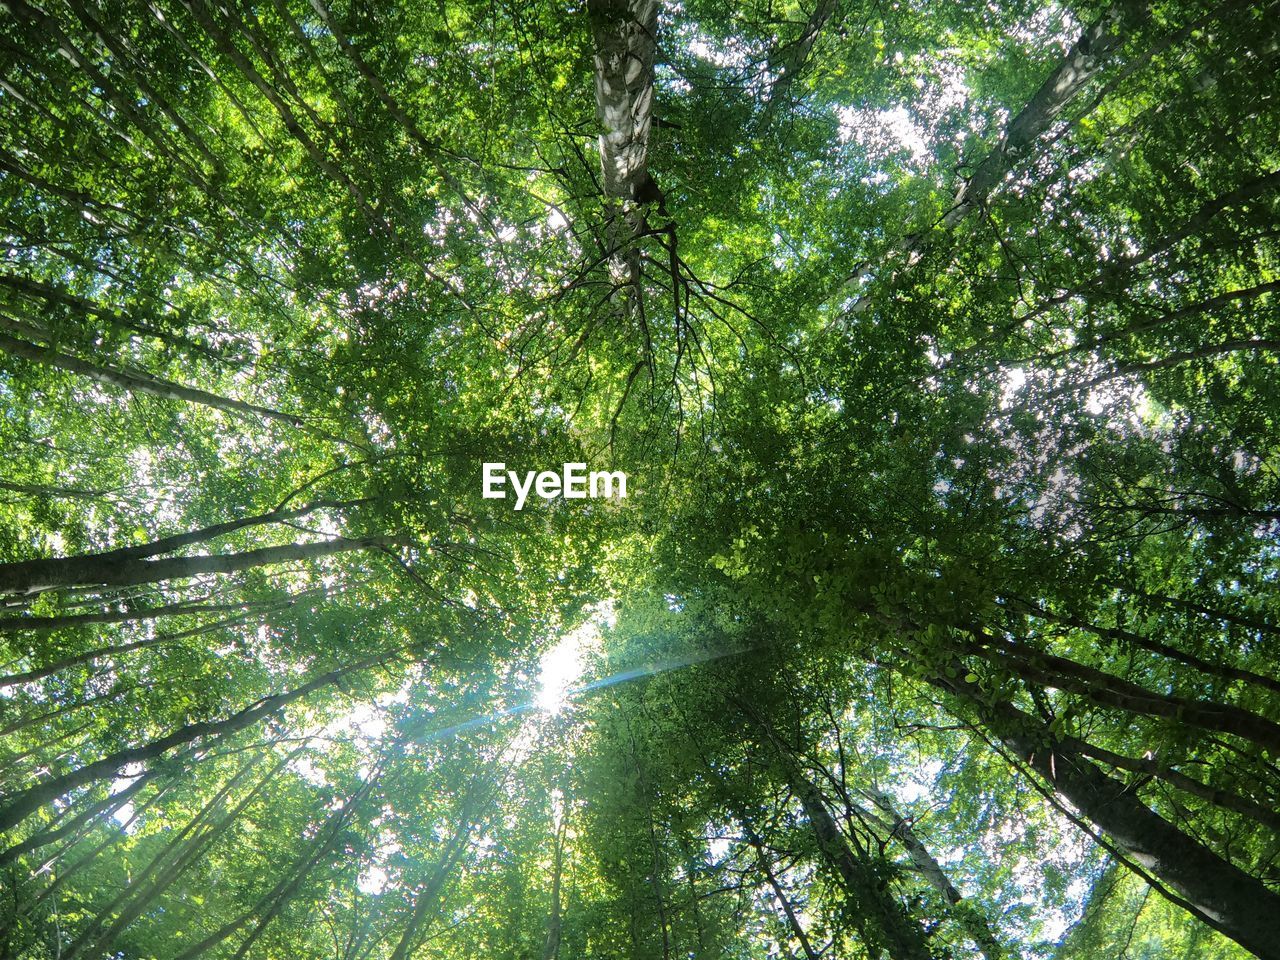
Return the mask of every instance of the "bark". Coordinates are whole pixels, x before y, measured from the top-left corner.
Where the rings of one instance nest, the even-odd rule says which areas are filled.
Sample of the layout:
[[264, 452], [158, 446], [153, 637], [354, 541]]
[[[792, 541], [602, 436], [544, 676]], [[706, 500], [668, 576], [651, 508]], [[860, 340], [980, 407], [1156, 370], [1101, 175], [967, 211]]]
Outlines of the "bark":
[[1242, 814], [1280, 833], [1280, 811], [1235, 793], [1202, 782], [1160, 763], [1150, 757], [1134, 758], [1119, 754], [1077, 739], [1064, 739], [1065, 743], [1083, 755], [1117, 768], [1159, 779], [1187, 793], [1205, 800], [1224, 809]]
[[131, 874], [127, 883], [79, 932], [76, 938], [62, 954], [63, 960], [73, 960], [83, 950], [94, 943], [116, 910], [141, 891], [145, 893], [145, 885], [153, 875], [160, 873], [166, 862], [175, 857], [181, 862], [183, 842], [202, 827], [221, 803], [250, 772], [261, 757], [251, 760], [233, 775], [209, 800], [204, 803], [194, 817], [167, 839], [165, 843], [139, 872]]
[[1184, 306], [1158, 316], [1134, 320], [1123, 328], [1107, 332], [1087, 341], [1074, 344], [1070, 347], [1033, 357], [1007, 362], [1011, 366], [1028, 362], [1050, 360], [1064, 356], [1085, 353], [1112, 342], [1161, 328], [1177, 321], [1182, 320], [1223, 307], [1245, 304], [1280, 291], [1280, 280], [1255, 285], [1247, 288], [1231, 290]]
[[975, 709], [986, 727], [1013, 753], [1041, 777], [1087, 821], [1103, 831], [1129, 859], [1163, 883], [1201, 919], [1264, 960], [1280, 960], [1280, 895], [1173, 826], [1146, 806], [1129, 786], [1108, 776], [1048, 730], [1046, 725], [1007, 702], [985, 697], [980, 688], [961, 679], [934, 677], [932, 683], [957, 695]]
[[71, 833], [103, 814], [110, 815], [127, 803], [156, 776], [157, 771], [150, 770], [137, 778], [127, 787], [117, 793], [106, 796], [60, 826], [31, 836], [18, 843], [14, 844], [0, 852], [0, 867], [25, 854], [54, 842]]
[[[212, 361], [225, 363], [231, 360], [223, 350], [147, 322], [118, 308], [75, 295], [64, 289], [36, 280], [14, 274], [0, 273], [0, 286], [9, 287], [28, 299], [38, 300], [41, 311], [47, 310], [49, 304], [57, 304], [79, 313], [88, 321], [108, 324], [129, 330], [134, 335], [140, 335], [157, 340], [184, 354], [195, 353]], [[216, 330], [225, 335], [228, 331]]]
[[401, 542], [397, 537], [376, 536], [356, 539], [335, 538], [312, 543], [260, 548], [239, 553], [145, 560], [139, 559], [111, 560], [92, 555], [67, 559], [65, 566], [38, 572], [48, 576], [33, 577], [29, 571], [0, 573], [0, 594], [29, 595], [62, 588], [82, 586], [129, 586], [192, 578], [208, 574], [225, 574], [288, 562], [312, 560], [343, 553]]
[[603, 191], [606, 208], [606, 245], [615, 288], [626, 288], [626, 308], [633, 311], [641, 309], [641, 258], [635, 242], [647, 228], [642, 205], [662, 199], [648, 168], [648, 146], [653, 117], [657, 19], [659, 6], [657, 0], [588, 0], [587, 7], [594, 46], [595, 101], [597, 118], [603, 130], [599, 137]]
[[[141, 886], [142, 878], [133, 879], [123, 893], [131, 895], [128, 903], [115, 918], [107, 929], [90, 942], [86, 937], [83, 951], [91, 958], [97, 958], [110, 950], [119, 934], [131, 924], [146, 910], [195, 862], [206, 853], [212, 844], [228, 831], [251, 802], [276, 781], [278, 774], [308, 746], [304, 743], [278, 762], [255, 786], [215, 823], [192, 838], [178, 856], [159, 873], [154, 880], [145, 886]], [[63, 960], [74, 960], [78, 954], [74, 949], [63, 955]], [[258, 764], [260, 757], [249, 762], [246, 770]], [[111, 908], [103, 914], [110, 915]]]
[[194, 388], [167, 381], [134, 371], [94, 364], [48, 347], [44, 347], [0, 333], [0, 350], [11, 355], [84, 376], [93, 381], [131, 393], [154, 396], [164, 399], [198, 404], [239, 416], [260, 417], [296, 428], [307, 428], [303, 418], [266, 407], [224, 397]]
[[104, 498], [109, 495], [110, 491], [91, 490], [32, 484], [17, 483], [0, 479], [0, 490], [36, 496], [58, 497], [72, 499], [92, 500]]
[[[173, 643], [195, 636], [199, 636], [217, 629], [241, 624], [249, 618], [250, 614], [243, 614], [175, 634], [163, 634], [119, 645], [100, 647], [62, 658], [46, 665], [22, 673], [0, 677], [0, 689], [35, 681], [53, 675], [71, 667], [92, 662], [101, 657], [114, 656]], [[266, 613], [289, 605], [284, 604], [260, 612]]]
[[561, 938], [562, 920], [561, 885], [563, 869], [564, 844], [567, 820], [566, 813], [556, 831], [554, 845], [551, 903], [543, 952], [543, 960], [557, 960]]
[[0, 831], [7, 831], [35, 811], [77, 788], [114, 775], [121, 768], [129, 764], [151, 761], [161, 757], [173, 748], [214, 737], [223, 739], [281, 711], [287, 705], [315, 691], [335, 684], [345, 676], [389, 660], [393, 654], [381, 654], [348, 666], [330, 671], [290, 691], [269, 696], [220, 721], [202, 721], [184, 726], [147, 744], [124, 749], [61, 775], [50, 778], [8, 798], [6, 805], [0, 809]]
[[1188, 613], [1196, 614], [1217, 621], [1238, 626], [1249, 630], [1280, 635], [1280, 626], [1240, 614], [1177, 597], [1147, 592], [1119, 581], [1110, 581], [1107, 585], [1137, 598], [1167, 606]]
[[212, 15], [216, 12], [208, 0], [182, 0], [182, 4], [215, 43], [216, 49], [231, 62], [274, 108], [285, 128], [305, 149], [312, 161], [330, 180], [343, 186], [368, 224], [376, 234], [387, 235], [390, 231], [388, 222], [378, 215], [361, 189], [344, 171], [332, 162], [324, 149], [314, 141], [276, 89], [257, 70], [252, 63], [237, 46], [232, 35], [220, 27]]
[[656, 0], [589, 0], [587, 5], [594, 46], [595, 97], [597, 117], [604, 129], [599, 138], [604, 194], [607, 199], [623, 201], [635, 200], [649, 178], [648, 163], [648, 145], [653, 113], [657, 18], [659, 6]]
[[764, 123], [769, 123], [781, 103], [785, 103], [795, 79], [804, 67], [821, 32], [838, 8], [838, 0], [818, 0], [800, 36], [770, 58], [770, 65], [777, 74], [777, 78], [772, 85], [764, 112]]
[[176, 956], [175, 960], [193, 960], [224, 941], [248, 923], [255, 915], [259, 916], [259, 922], [239, 949], [243, 950], [257, 940], [270, 922], [277, 916], [306, 878], [342, 835], [342, 830], [360, 802], [378, 781], [380, 774], [372, 774], [347, 799], [340, 809], [332, 812], [316, 835], [305, 855], [287, 872], [248, 910], [215, 930]]
[[1280, 693], [1280, 680], [1259, 674], [1221, 662], [1209, 661], [1154, 639], [1127, 630], [1097, 626], [1079, 618], [1057, 614], [1037, 605], [1018, 600], [1018, 604], [1028, 610], [1033, 616], [1089, 632], [1096, 636], [1114, 640], [1185, 664], [1207, 675], [1251, 684]]
[[[145, 800], [135, 806], [132, 815], [120, 825], [120, 829], [107, 831], [107, 836], [88, 851], [58, 870], [50, 883], [38, 892], [21, 913], [29, 916], [45, 901], [57, 895], [63, 886], [78, 874], [80, 870], [93, 863], [105, 851], [128, 838], [130, 829], [136, 821], [157, 806], [175, 784], [176, 780], [170, 779]], [[41, 873], [46, 872], [74, 848], [81, 838], [77, 837], [66, 843], [54, 854], [43, 861], [34, 872]]]
[[273, 610], [279, 607], [292, 605], [294, 600], [265, 605], [252, 602], [209, 604], [185, 601], [154, 607], [122, 611], [102, 612], [86, 614], [67, 614], [42, 617], [12, 617], [0, 618], [0, 632], [21, 632], [45, 633], [70, 627], [92, 624], [110, 624], [134, 621], [157, 619], [163, 617], [244, 611], [252, 614], [256, 609]]
[[1148, 262], [1185, 240], [1200, 233], [1221, 213], [1230, 209], [1247, 205], [1280, 187], [1280, 170], [1269, 172], [1245, 182], [1234, 189], [1204, 202], [1193, 215], [1141, 252], [1104, 263], [1096, 274], [1080, 284], [1046, 299], [1016, 322], [1019, 327], [1031, 323], [1054, 307], [1068, 302], [1075, 297], [1081, 296], [1110, 282], [1117, 282], [1127, 273]]
[[806, 775], [792, 750], [778, 739], [770, 723], [748, 702], [735, 697], [736, 704], [756, 725], [770, 745], [788, 784], [799, 800], [815, 836], [821, 857], [838, 876], [848, 901], [850, 915], [868, 955], [877, 955], [883, 950], [891, 960], [931, 960], [932, 954], [923, 931], [914, 918], [892, 894], [877, 868], [878, 864], [852, 848], [832, 815], [820, 790]]
[[1236, 339], [1217, 344], [1208, 345], [1192, 350], [1175, 352], [1151, 361], [1125, 364], [1081, 382], [1068, 384], [1050, 391], [1049, 398], [1091, 389], [1102, 384], [1124, 377], [1177, 366], [1189, 362], [1240, 353], [1259, 351], [1272, 353], [1280, 351], [1280, 340], [1266, 339]]
[[170, 142], [137, 106], [134, 97], [118, 88], [107, 75], [97, 69], [92, 62], [63, 31], [55, 18], [32, 6], [24, 0], [6, 0], [6, 6], [15, 16], [27, 19], [58, 44], [58, 50], [78, 69], [93, 81], [95, 87], [140, 131], [179, 169], [186, 180], [198, 189], [209, 191], [210, 185], [204, 174], [178, 153]]
[[1161, 717], [1210, 731], [1232, 734], [1280, 753], [1280, 724], [1252, 712], [1227, 704], [1157, 693], [1092, 667], [1008, 642], [979, 630], [972, 630], [982, 643], [969, 645], [967, 651], [984, 657], [996, 666], [1042, 686], [1052, 686], [1081, 696], [1095, 703], [1142, 715]]
[[973, 940], [986, 960], [998, 960], [1007, 956], [1007, 952], [982, 913], [967, 902], [922, 841], [916, 835], [909, 821], [898, 812], [891, 796], [872, 786], [865, 791], [879, 809], [889, 818], [892, 835], [901, 842], [912, 862], [922, 875], [943, 897], [953, 909], [959, 924]]
[[153, 85], [148, 82], [146, 68], [139, 70], [128, 43], [117, 34], [102, 25], [81, 0], [67, 0], [69, 6], [94, 35], [112, 53], [116, 69], [123, 63], [130, 63], [129, 76], [145, 96], [148, 102], [154, 104], [183, 136], [188, 144], [193, 145], [215, 171], [222, 174], [222, 163], [200, 136], [187, 124], [182, 116]]
[[323, 508], [341, 508], [353, 505], [356, 501], [320, 501], [304, 507], [278, 510], [217, 524], [133, 546], [95, 553], [82, 554], [63, 558], [39, 559], [0, 564], [0, 593], [40, 592], [23, 588], [25, 584], [57, 583], [64, 585], [87, 582], [75, 579], [86, 570], [102, 566], [112, 566], [127, 561], [173, 552], [188, 546], [205, 543], [247, 528], [285, 522], [303, 517]]
[[[451, 870], [466, 851], [467, 842], [476, 823], [480, 808], [487, 804], [478, 790], [481, 784], [477, 781], [459, 813], [455, 828], [422, 887], [416, 892], [413, 911], [400, 939], [391, 954], [390, 960], [408, 960], [414, 951], [423, 928], [433, 911], [438, 909], [440, 895]], [[496, 789], [487, 791], [488, 798], [494, 796]], [[485, 781], [483, 786], [490, 787], [489, 781]]]
[[820, 955], [814, 948], [795, 911], [785, 890], [773, 871], [761, 840], [750, 827], [744, 824], [747, 838], [757, 855], [757, 861], [783, 911], [793, 935], [800, 944], [807, 960], [820, 960]]
[[[1010, 119], [1000, 138], [956, 192], [952, 205], [941, 221], [942, 226], [949, 229], [959, 224], [974, 210], [985, 206], [994, 190], [1069, 104], [1105, 66], [1125, 38], [1124, 22], [1145, 18], [1145, 7], [1137, 0], [1121, 0], [1106, 11], [1097, 22], [1085, 30], [1023, 108]], [[921, 231], [902, 237], [880, 260], [912, 264], [928, 242], [928, 231]], [[836, 291], [835, 296], [847, 295], [859, 283], [864, 264]], [[866, 307], [866, 300], [859, 299], [852, 309], [856, 312]]]
[[1131, 0], [1125, 0], [1108, 9], [1096, 23], [1087, 28], [1022, 110], [1009, 121], [1002, 136], [957, 192], [953, 206], [943, 218], [943, 225], [948, 228], [957, 224], [976, 208], [984, 207], [994, 189], [1062, 112], [1067, 105], [1107, 63], [1126, 38], [1124, 22], [1141, 16], [1142, 5]]
[[789, 762], [789, 780], [799, 799], [816, 837], [823, 857], [840, 877], [854, 911], [862, 920], [862, 935], [868, 952], [873, 954], [880, 949], [885, 949], [892, 960], [931, 960], [932, 955], [920, 927], [889, 894], [873, 866], [853, 852], [830, 812], [819, 790], [803, 774], [794, 762]]

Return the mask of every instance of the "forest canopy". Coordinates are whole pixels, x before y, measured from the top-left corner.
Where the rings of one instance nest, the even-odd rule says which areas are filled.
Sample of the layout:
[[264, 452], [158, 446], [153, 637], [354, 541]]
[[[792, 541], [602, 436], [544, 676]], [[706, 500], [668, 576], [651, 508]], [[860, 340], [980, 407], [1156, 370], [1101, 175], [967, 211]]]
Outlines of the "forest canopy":
[[[0, 960], [454, 960], [1051, 960], [1280, 957], [1280, 7], [1275, 2], [914, 0], [529, 0], [0, 0]], [[484, 468], [626, 478], [626, 495], [484, 497]]]

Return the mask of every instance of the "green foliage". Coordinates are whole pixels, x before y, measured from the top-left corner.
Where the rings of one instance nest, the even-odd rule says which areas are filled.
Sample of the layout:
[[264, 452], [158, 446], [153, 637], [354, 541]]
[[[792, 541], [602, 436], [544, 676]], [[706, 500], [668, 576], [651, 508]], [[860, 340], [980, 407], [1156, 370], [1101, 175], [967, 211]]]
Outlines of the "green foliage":
[[[0, 816], [0, 958], [666, 959], [1276, 957], [1260, 930], [1280, 916], [1279, 435], [1280, 14], [1273, 4], [774, 3], [692, 0], [659, 8], [656, 65], [636, 108], [651, 125], [643, 162], [660, 202], [602, 195], [596, 57], [586, 9], [550, 4], [9, 0], [0, 27]], [[483, 461], [531, 470], [580, 461], [629, 473], [627, 501], [492, 502], [479, 496]], [[582, 662], [563, 704], [538, 699], [565, 648]]]

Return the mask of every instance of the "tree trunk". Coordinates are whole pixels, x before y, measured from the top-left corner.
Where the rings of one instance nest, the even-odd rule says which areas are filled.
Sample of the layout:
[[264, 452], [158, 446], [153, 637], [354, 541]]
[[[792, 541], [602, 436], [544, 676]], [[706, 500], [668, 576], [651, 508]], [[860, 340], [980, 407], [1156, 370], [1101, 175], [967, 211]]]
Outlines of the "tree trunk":
[[820, 956], [813, 946], [796, 913], [783, 887], [773, 871], [761, 840], [751, 827], [744, 823], [747, 839], [757, 854], [757, 861], [783, 911], [793, 935], [800, 944], [807, 960], [820, 960]]
[[156, 619], [161, 617], [242, 611], [248, 614], [260, 611], [266, 612], [293, 605], [300, 593], [287, 600], [262, 602], [246, 601], [233, 603], [205, 604], [195, 601], [184, 601], [155, 607], [85, 614], [70, 614], [41, 617], [12, 617], [0, 618], [0, 632], [21, 632], [44, 633], [76, 626], [91, 624], [107, 624]]
[[111, 815], [126, 804], [155, 777], [158, 771], [149, 770], [120, 792], [106, 796], [60, 826], [31, 836], [7, 848], [0, 852], [0, 867], [25, 854], [59, 840], [101, 814]]
[[873, 786], [864, 790], [879, 809], [889, 818], [892, 835], [901, 842], [912, 862], [931, 886], [935, 888], [952, 907], [959, 923], [976, 944], [986, 960], [1000, 960], [1008, 954], [985, 917], [967, 901], [950, 880], [940, 865], [915, 833], [910, 823], [896, 809], [892, 797]]
[[763, 121], [766, 126], [771, 121], [779, 106], [787, 100], [790, 88], [808, 60], [817, 39], [826, 24], [836, 12], [839, 5], [838, 0], [817, 0], [813, 11], [807, 20], [799, 37], [779, 51], [777, 56], [770, 55], [770, 66], [777, 76], [769, 92], [763, 115]]
[[932, 683], [959, 696], [972, 707], [995, 736], [1045, 780], [1088, 821], [1104, 831], [1128, 857], [1175, 892], [1198, 917], [1264, 960], [1280, 960], [1280, 896], [1255, 878], [1226, 861], [1149, 809], [1126, 784], [1112, 779], [1050, 732], [1046, 725], [1002, 700], [991, 702], [976, 685], [961, 679], [934, 677]]
[[[233, 825], [245, 808], [271, 784], [276, 782], [276, 776], [308, 746], [305, 742], [285, 757], [229, 811], [208, 829], [193, 837], [183, 852], [170, 864], [164, 868], [152, 883], [138, 891], [106, 930], [84, 948], [84, 952], [93, 960], [109, 950], [120, 933], [132, 923], [176, 881], [178, 877]], [[68, 951], [62, 960], [75, 960], [76, 951]], [[131, 882], [126, 892], [139, 883], [140, 879]]]
[[616, 288], [626, 288], [626, 310], [641, 310], [641, 258], [635, 242], [646, 228], [642, 205], [662, 199], [648, 168], [648, 146], [653, 114], [657, 22], [659, 6], [657, 0], [588, 0], [587, 6], [594, 46], [595, 101], [597, 118], [604, 130], [598, 138], [607, 221], [605, 235], [611, 273]]
[[107, 555], [90, 555], [68, 558], [64, 561], [28, 561], [32, 564], [56, 564], [51, 566], [18, 569], [0, 570], [0, 595], [28, 595], [75, 586], [129, 586], [190, 578], [206, 574], [224, 574], [293, 561], [312, 560], [332, 555], [400, 542], [396, 537], [377, 536], [357, 539], [336, 538], [312, 543], [260, 548], [239, 553], [148, 560], [138, 559], [114, 560]]
[[1065, 56], [1020, 112], [1010, 120], [1000, 140], [976, 167], [957, 193], [952, 207], [943, 218], [943, 226], [950, 227], [960, 222], [973, 210], [985, 206], [993, 190], [1010, 171], [1018, 160], [1047, 129], [1074, 97], [1091, 81], [1126, 38], [1125, 21], [1145, 18], [1145, 6], [1133, 0], [1125, 0], [1108, 9], [1097, 22], [1085, 30]]
[[198, 404], [239, 416], [260, 417], [296, 428], [306, 428], [304, 418], [266, 407], [228, 398], [133, 371], [97, 365], [70, 355], [0, 333], [0, 350], [11, 355], [87, 377], [96, 382], [137, 394], [144, 394], [166, 399]]
[[175, 634], [163, 634], [114, 646], [100, 647], [65, 657], [41, 667], [17, 674], [0, 677], [0, 689], [38, 680], [74, 666], [94, 661], [100, 657], [111, 656], [173, 643], [218, 629], [243, 623], [252, 616], [274, 612], [292, 606], [292, 602], [275, 605], [218, 621]]
[[1153, 759], [1128, 757], [1076, 739], [1065, 739], [1065, 743], [1083, 755], [1117, 768], [1157, 778], [1185, 792], [1227, 810], [1242, 814], [1266, 826], [1280, 834], [1280, 813], [1273, 806], [1266, 806], [1240, 794], [1218, 788], [1202, 782], [1162, 764]]
[[1123, 629], [1098, 626], [1080, 618], [1057, 614], [1037, 605], [1019, 600], [1018, 604], [1037, 618], [1058, 623], [1091, 633], [1096, 636], [1115, 640], [1182, 663], [1208, 675], [1228, 680], [1237, 680], [1280, 693], [1280, 680], [1259, 674], [1221, 662], [1209, 661], [1149, 637]]
[[932, 956], [922, 930], [888, 891], [873, 865], [854, 853], [831, 814], [818, 788], [806, 778], [796, 761], [788, 755], [783, 758], [791, 785], [798, 797], [813, 830], [823, 857], [840, 877], [854, 915], [861, 919], [861, 936], [869, 954], [884, 948], [892, 960], [931, 960]]
[[0, 831], [7, 831], [38, 809], [78, 787], [112, 776], [124, 765], [157, 759], [174, 747], [211, 737], [225, 738], [278, 712], [289, 704], [317, 690], [334, 684], [346, 675], [387, 661], [394, 654], [381, 654], [349, 666], [330, 671], [291, 691], [269, 696], [221, 721], [203, 721], [185, 726], [145, 745], [127, 748], [15, 794], [0, 810]]
[[358, 501], [320, 501], [304, 507], [289, 509], [279, 509], [263, 514], [240, 518], [133, 546], [60, 558], [38, 559], [0, 564], [0, 593], [32, 593], [41, 591], [40, 584], [75, 585], [92, 581], [78, 579], [86, 569], [115, 566], [124, 562], [173, 552], [188, 546], [205, 543], [246, 528], [290, 521], [324, 508], [341, 508], [353, 505]]
[[[467, 841], [477, 821], [477, 815], [489, 800], [481, 796], [481, 781], [475, 781], [473, 787], [459, 812], [457, 825], [431, 870], [426, 882], [416, 894], [413, 911], [401, 937], [391, 955], [390, 960], [408, 960], [417, 946], [422, 929], [432, 912], [439, 907], [439, 898], [450, 872], [465, 851]], [[486, 779], [482, 786], [493, 787], [486, 796], [492, 798], [498, 788]]]
[[[154, 890], [160, 883], [145, 886], [153, 875], [160, 874], [161, 878], [169, 871], [161, 869], [172, 856], [175, 862], [182, 862], [184, 855], [180, 852], [187, 837], [195, 834], [210, 818], [214, 811], [233, 790], [238, 783], [247, 776], [262, 758], [258, 756], [252, 759], [243, 766], [218, 790], [180, 830], [172, 834], [141, 870], [130, 875], [126, 884], [79, 932], [76, 938], [62, 953], [63, 960], [73, 960], [85, 949], [93, 945], [118, 907], [140, 894], [144, 903], [148, 902], [164, 888]], [[148, 889], [156, 891], [148, 897]], [[197, 843], [202, 835], [196, 834]]]
[[560, 944], [562, 924], [561, 883], [562, 879], [564, 845], [567, 817], [567, 812], [563, 817], [555, 833], [553, 860], [551, 903], [547, 925], [547, 932], [543, 952], [543, 960], [557, 960]]
[[981, 656], [999, 668], [1042, 686], [1050, 686], [1079, 695], [1095, 703], [1142, 715], [1162, 717], [1202, 729], [1234, 735], [1280, 753], [1280, 724], [1251, 712], [1231, 705], [1158, 693], [1089, 666], [1009, 642], [971, 626], [970, 631], [980, 638], [981, 644], [967, 645], [966, 651]]
[[248, 923], [255, 915], [259, 916], [259, 923], [238, 949], [243, 950], [256, 941], [269, 923], [281, 910], [304, 880], [342, 835], [342, 829], [360, 803], [380, 778], [380, 772], [371, 774], [355, 791], [348, 796], [342, 806], [327, 817], [302, 858], [293, 864], [290, 870], [282, 875], [266, 894], [259, 898], [251, 908], [218, 928], [177, 955], [175, 960], [193, 960], [224, 941]]

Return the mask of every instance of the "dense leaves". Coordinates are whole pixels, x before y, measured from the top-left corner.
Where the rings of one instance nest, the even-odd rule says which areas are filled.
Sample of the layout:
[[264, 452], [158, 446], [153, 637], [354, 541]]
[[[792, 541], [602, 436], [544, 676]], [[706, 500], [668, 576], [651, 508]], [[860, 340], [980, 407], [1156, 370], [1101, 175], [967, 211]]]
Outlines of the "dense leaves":
[[[1280, 8], [1268, 3], [909, 3], [592, 0], [579, 4], [5, 0], [0, 36], [0, 958], [747, 958], [1280, 957], [1280, 552], [1280, 108]], [[522, 473], [576, 462], [629, 474], [627, 499], [482, 498], [481, 464], [501, 461]]]

